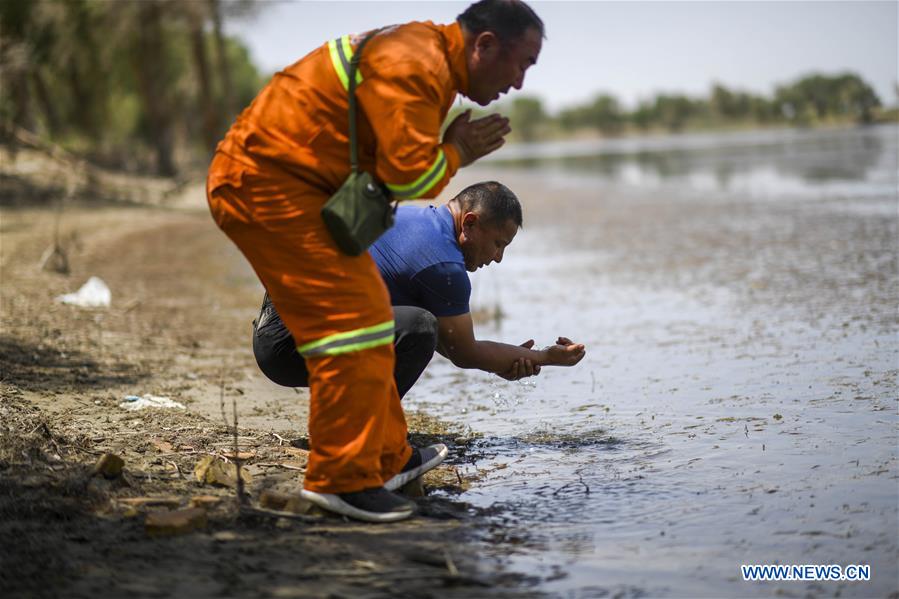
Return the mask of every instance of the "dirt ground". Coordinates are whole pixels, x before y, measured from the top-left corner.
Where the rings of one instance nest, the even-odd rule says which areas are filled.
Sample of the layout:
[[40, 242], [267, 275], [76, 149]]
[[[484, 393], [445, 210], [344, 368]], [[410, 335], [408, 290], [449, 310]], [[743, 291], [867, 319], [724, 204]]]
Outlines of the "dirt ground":
[[[452, 459], [424, 480], [429, 495], [418, 499], [419, 517], [394, 525], [365, 525], [314, 512], [297, 518], [238, 513], [235, 488], [198, 483], [194, 469], [205, 457], [227, 467], [234, 462], [233, 405], [237, 407], [239, 456], [252, 479], [247, 486], [250, 504], [258, 506], [262, 490], [297, 491], [306, 457], [306, 393], [271, 385], [258, 371], [250, 350], [250, 323], [261, 299], [261, 289], [253, 273], [206, 213], [200, 182], [167, 194], [158, 180], [125, 203], [80, 192], [57, 211], [56, 200], [62, 193], [59, 180], [38, 190], [24, 179], [5, 177], [0, 192], [0, 277], [0, 594], [6, 597], [230, 596], [234, 597], [533, 596], [535, 580], [503, 571], [502, 564], [479, 549], [488, 544], [494, 548], [521, 533], [504, 528], [501, 516], [452, 500], [471, 480], [470, 468], [464, 478], [454, 466], [472, 459], [470, 436], [418, 413], [409, 415], [413, 443], [440, 440], [450, 446]], [[189, 507], [193, 503], [203, 503], [208, 523], [192, 533], [151, 537], [144, 524], [149, 513]], [[55, 302], [55, 296], [76, 291], [91, 276], [101, 276], [113, 293], [109, 309], [86, 309]], [[165, 395], [187, 408], [128, 411], [120, 405], [127, 395]], [[57, 226], [71, 272], [62, 274], [39, 268], [42, 256], [52, 244]], [[123, 473], [110, 479], [92, 471], [104, 452], [124, 459]]]

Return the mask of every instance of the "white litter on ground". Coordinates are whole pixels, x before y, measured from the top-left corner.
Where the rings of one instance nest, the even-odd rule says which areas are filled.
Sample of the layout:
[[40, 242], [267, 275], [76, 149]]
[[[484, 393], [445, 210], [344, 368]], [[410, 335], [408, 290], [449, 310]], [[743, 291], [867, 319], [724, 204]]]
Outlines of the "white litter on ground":
[[92, 307], [109, 307], [111, 300], [111, 291], [104, 281], [98, 277], [92, 276], [88, 280], [77, 292], [58, 296], [56, 300], [63, 303], [89, 308]]
[[180, 409], [186, 409], [185, 405], [166, 397], [155, 396], [150, 394], [146, 394], [140, 397], [132, 395], [125, 397], [125, 399], [120, 405], [120, 407], [130, 411], [140, 410], [147, 408]]

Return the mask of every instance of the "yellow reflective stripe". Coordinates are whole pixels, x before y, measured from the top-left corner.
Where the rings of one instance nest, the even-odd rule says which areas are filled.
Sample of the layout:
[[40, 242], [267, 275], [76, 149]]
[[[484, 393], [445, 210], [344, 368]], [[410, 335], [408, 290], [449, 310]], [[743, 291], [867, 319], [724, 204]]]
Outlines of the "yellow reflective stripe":
[[[354, 53], [350, 41], [350, 35], [344, 35], [341, 39], [343, 50], [343, 55], [346, 59], [345, 68], [347, 75], [350, 70], [350, 61], [352, 60]], [[361, 72], [357, 66], [356, 75], [356, 84], [359, 85], [362, 81], [362, 77]]]
[[[350, 41], [350, 36], [346, 35], [336, 40], [332, 40], [328, 42], [329, 52], [334, 68], [345, 90], [349, 90], [349, 82], [350, 62], [354, 53]], [[359, 69], [357, 67], [356, 74], [356, 85], [361, 84], [363, 78]]]
[[444, 177], [447, 167], [447, 162], [443, 149], [441, 148], [435, 161], [430, 168], [417, 179], [410, 184], [397, 185], [387, 184], [388, 189], [397, 197], [403, 199], [413, 199], [421, 196], [428, 192], [432, 187]]
[[344, 88], [348, 90], [348, 75], [342, 64], [338, 51], [337, 40], [332, 40], [328, 42], [329, 50], [333, 66]]
[[345, 345], [328, 349], [321, 352], [317, 352], [312, 355], [334, 355], [364, 350], [369, 348], [393, 343], [394, 339], [393, 333], [392, 332], [381, 338], [369, 341], [349, 345]]
[[379, 324], [346, 332], [334, 334], [310, 343], [298, 347], [298, 352], [304, 355], [312, 353], [323, 353], [331, 348], [348, 346], [352, 344], [363, 342], [362, 337], [378, 335], [379, 340], [382, 334], [392, 341], [394, 332], [395, 322], [391, 320]]

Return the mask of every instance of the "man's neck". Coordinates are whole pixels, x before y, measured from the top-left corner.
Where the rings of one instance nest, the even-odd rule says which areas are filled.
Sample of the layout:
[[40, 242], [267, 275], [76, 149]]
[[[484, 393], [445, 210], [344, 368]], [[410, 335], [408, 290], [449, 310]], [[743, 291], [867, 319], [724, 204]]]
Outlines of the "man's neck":
[[462, 216], [463, 216], [461, 207], [456, 201], [451, 200], [446, 205], [452, 216], [454, 227], [454, 237], [458, 244], [462, 229]]

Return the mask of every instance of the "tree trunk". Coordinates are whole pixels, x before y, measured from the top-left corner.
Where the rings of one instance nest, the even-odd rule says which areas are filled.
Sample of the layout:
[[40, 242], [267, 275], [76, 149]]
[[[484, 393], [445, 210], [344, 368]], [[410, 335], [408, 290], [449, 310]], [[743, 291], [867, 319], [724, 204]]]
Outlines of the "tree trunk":
[[32, 80], [37, 99], [46, 120], [48, 131], [51, 137], [60, 134], [60, 121], [58, 113], [47, 88], [46, 83], [39, 69], [36, 69], [32, 74]]
[[174, 176], [177, 171], [174, 164], [172, 123], [169, 115], [170, 107], [166, 105], [166, 99], [169, 95], [165, 87], [165, 72], [166, 66], [159, 3], [154, 0], [144, 0], [140, 5], [138, 16], [141, 25], [137, 28], [135, 54], [133, 58], [143, 105], [147, 116], [149, 140], [155, 151], [157, 173], [164, 176]]
[[27, 72], [21, 71], [15, 74], [14, 107], [15, 105], [14, 121], [14, 125], [21, 127], [33, 132], [34, 130], [34, 121], [29, 90]]
[[208, 152], [212, 152], [218, 139], [218, 124], [217, 111], [212, 97], [208, 59], [206, 50], [202, 16], [195, 10], [191, 10], [189, 15], [192, 50], [199, 83], [199, 107], [202, 120], [202, 132], [205, 146]]
[[221, 113], [223, 120], [223, 126], [227, 125], [236, 115], [236, 111], [232, 83], [227, 55], [227, 49], [223, 32], [220, 0], [208, 0], [213, 23], [213, 27], [216, 46], [217, 64], [222, 87], [223, 109]]

